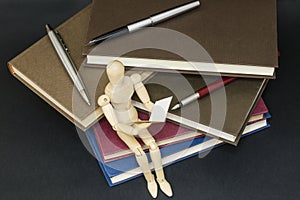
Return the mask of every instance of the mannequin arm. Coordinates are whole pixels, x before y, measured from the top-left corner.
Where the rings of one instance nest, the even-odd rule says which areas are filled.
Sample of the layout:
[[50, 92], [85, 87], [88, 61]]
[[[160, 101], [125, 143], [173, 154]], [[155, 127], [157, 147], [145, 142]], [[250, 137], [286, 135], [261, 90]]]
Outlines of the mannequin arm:
[[127, 134], [132, 135], [138, 135], [140, 128], [137, 127], [135, 128], [129, 125], [119, 123], [115, 114], [114, 109], [110, 103], [110, 99], [107, 95], [103, 95], [99, 97], [98, 101], [99, 107], [100, 105], [106, 118], [112, 127], [115, 131], [120, 131]]
[[142, 82], [141, 80], [141, 76], [138, 74], [133, 74], [132, 76], [131, 74], [131, 79], [133, 82], [135, 90], [138, 96], [146, 108], [150, 111], [151, 111], [154, 105], [153, 102], [151, 102], [148, 92], [146, 88]]

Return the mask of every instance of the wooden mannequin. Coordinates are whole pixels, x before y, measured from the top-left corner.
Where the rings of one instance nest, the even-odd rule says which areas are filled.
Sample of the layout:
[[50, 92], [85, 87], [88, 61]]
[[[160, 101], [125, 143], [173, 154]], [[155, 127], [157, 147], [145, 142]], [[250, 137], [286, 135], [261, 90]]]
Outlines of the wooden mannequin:
[[107, 74], [110, 82], [105, 89], [105, 95], [100, 96], [97, 103], [101, 106], [105, 116], [118, 135], [134, 153], [137, 161], [142, 170], [148, 185], [148, 190], [154, 199], [157, 197], [157, 185], [150, 169], [147, 157], [141, 146], [135, 137], [140, 137], [149, 148], [150, 156], [153, 163], [157, 179], [156, 179], [159, 184], [160, 188], [167, 196], [171, 197], [173, 193], [170, 185], [165, 178], [162, 164], [160, 151], [154, 139], [147, 129], [152, 123], [134, 123], [139, 120], [137, 111], [133, 106], [131, 102], [132, 95], [136, 92], [138, 96], [148, 110], [151, 111], [154, 104], [150, 100], [147, 90], [141, 81], [141, 76], [138, 74], [134, 74], [129, 77], [124, 75], [125, 71], [124, 65], [120, 61], [115, 61], [107, 66]]

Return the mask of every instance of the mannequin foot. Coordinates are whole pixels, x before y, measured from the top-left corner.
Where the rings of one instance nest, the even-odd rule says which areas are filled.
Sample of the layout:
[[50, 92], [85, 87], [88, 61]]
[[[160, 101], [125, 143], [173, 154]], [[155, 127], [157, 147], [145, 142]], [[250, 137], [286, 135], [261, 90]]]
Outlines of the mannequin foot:
[[159, 184], [160, 188], [168, 197], [172, 197], [173, 195], [172, 189], [171, 186], [166, 179], [160, 179], [162, 180], [157, 179], [157, 181]]
[[157, 184], [154, 179], [153, 180], [147, 181], [147, 185], [149, 193], [150, 193], [153, 198], [156, 198], [158, 193], [158, 189]]

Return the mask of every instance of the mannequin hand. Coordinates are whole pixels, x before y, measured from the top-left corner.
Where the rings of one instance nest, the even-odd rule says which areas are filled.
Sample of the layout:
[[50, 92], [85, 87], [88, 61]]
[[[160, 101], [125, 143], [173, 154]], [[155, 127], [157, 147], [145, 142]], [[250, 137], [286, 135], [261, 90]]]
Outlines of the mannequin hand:
[[117, 124], [113, 127], [115, 131], [119, 131], [129, 135], [131, 135], [135, 136], [139, 134], [140, 130], [144, 129], [140, 127], [130, 126], [132, 125], [117, 123], [119, 124]]
[[150, 113], [151, 112], [154, 105], [154, 103], [150, 101], [146, 103], [144, 103], [144, 105], [147, 109]]
[[133, 131], [133, 135], [136, 136], [139, 134], [142, 129], [145, 129], [141, 127], [134, 127]]
[[131, 128], [133, 128], [131, 132], [127, 134], [135, 136], [139, 135], [140, 131], [145, 128], [135, 126], [133, 127]]
[[134, 127], [137, 127], [141, 129], [146, 129], [150, 126], [151, 126], [152, 123], [148, 122], [150, 123], [138, 123], [134, 124]]

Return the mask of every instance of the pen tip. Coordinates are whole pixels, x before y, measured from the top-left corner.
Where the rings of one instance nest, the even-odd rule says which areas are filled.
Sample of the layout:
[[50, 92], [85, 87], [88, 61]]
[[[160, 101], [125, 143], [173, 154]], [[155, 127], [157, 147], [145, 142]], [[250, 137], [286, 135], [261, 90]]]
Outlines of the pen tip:
[[51, 28], [49, 24], [47, 24], [45, 25], [47, 32], [50, 32], [51, 30]]
[[90, 106], [91, 106], [91, 104], [89, 100], [87, 95], [84, 90], [81, 90], [80, 93], [83, 98], [84, 101]]
[[91, 104], [87, 97], [85, 97], [85, 100], [89, 107], [90, 105], [91, 107]]
[[180, 108], [180, 104], [176, 104], [174, 107], [173, 106], [171, 110], [175, 110], [179, 108]]
[[96, 44], [94, 40], [89, 41], [85, 46], [87, 47], [90, 46], [94, 46], [92, 45]]
[[87, 99], [85, 99], [86, 102], [88, 106], [91, 106], [91, 104], [89, 100]]

